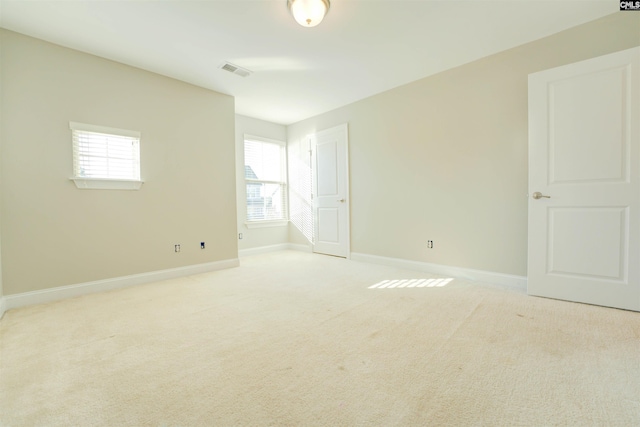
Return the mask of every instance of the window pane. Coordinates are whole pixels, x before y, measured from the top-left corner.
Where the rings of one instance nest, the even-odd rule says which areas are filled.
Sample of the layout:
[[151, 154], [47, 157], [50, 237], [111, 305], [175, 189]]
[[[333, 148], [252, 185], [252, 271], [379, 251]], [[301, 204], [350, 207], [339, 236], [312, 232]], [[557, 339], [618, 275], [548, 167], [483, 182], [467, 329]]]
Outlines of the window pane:
[[74, 172], [76, 177], [95, 178], [130, 179], [140, 180], [139, 137], [116, 135], [86, 131], [74, 127], [73, 132], [74, 166]]
[[[287, 202], [284, 146], [276, 143], [265, 142], [258, 140], [245, 140], [244, 148], [245, 160], [245, 178], [250, 181], [246, 182], [247, 208], [247, 221], [285, 220], [287, 216]], [[263, 181], [277, 181], [275, 182], [265, 182]]]
[[286, 219], [286, 187], [282, 184], [272, 184], [251, 182], [246, 184], [247, 194], [247, 221], [272, 220], [281, 220]]
[[284, 181], [283, 167], [282, 162], [283, 158], [282, 151], [282, 146], [276, 144], [254, 141], [245, 141], [245, 178], [272, 181]]

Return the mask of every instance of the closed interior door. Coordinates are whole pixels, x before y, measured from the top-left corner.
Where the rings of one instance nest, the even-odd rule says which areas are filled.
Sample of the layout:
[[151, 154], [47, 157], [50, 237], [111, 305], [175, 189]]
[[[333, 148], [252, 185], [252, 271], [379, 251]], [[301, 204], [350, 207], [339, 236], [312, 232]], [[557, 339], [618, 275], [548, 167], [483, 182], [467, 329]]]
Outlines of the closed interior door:
[[349, 215], [348, 180], [348, 130], [346, 124], [323, 131], [311, 136], [312, 161], [314, 181], [313, 186], [314, 208], [314, 241], [313, 248], [314, 252], [341, 257], [349, 257]]
[[640, 47], [529, 75], [529, 230], [528, 293], [534, 295], [640, 311]]

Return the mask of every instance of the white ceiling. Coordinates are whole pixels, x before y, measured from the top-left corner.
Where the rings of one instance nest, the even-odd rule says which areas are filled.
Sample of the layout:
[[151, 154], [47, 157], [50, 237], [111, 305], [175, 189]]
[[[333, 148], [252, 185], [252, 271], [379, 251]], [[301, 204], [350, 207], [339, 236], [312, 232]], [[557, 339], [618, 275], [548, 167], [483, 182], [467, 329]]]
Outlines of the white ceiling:
[[[294, 21], [286, 7], [286, 0], [219, 0], [197, 1], [173, 0], [106, 1], [94, 0], [0, 0], [0, 26], [4, 28], [171, 77], [236, 97], [236, 113], [282, 124], [290, 124], [427, 76], [618, 11], [618, 2], [607, 0], [332, 0], [330, 12], [322, 23], [314, 28], [303, 28]], [[255, 72], [245, 78], [218, 69], [225, 60]]]

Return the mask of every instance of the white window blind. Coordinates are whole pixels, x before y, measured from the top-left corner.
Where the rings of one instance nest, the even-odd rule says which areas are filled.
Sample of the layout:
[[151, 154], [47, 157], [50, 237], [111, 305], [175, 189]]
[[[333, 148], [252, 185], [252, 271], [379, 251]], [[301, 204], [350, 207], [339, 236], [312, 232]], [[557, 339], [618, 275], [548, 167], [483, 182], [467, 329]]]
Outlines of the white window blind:
[[286, 154], [284, 144], [275, 141], [271, 142], [261, 138], [245, 136], [244, 148], [247, 214], [247, 222], [287, 220], [286, 160]]
[[70, 127], [72, 131], [73, 157], [74, 178], [85, 178], [140, 181], [140, 132], [70, 122]]

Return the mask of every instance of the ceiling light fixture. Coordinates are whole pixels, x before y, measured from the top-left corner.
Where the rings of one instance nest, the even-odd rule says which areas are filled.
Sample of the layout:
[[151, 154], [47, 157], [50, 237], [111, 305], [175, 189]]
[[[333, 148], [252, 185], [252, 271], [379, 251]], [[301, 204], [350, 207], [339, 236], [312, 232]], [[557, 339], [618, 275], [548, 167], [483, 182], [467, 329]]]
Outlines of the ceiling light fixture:
[[295, 19], [301, 26], [308, 27], [313, 27], [319, 24], [323, 19], [329, 10], [330, 6], [330, 0], [287, 0], [287, 6]]

